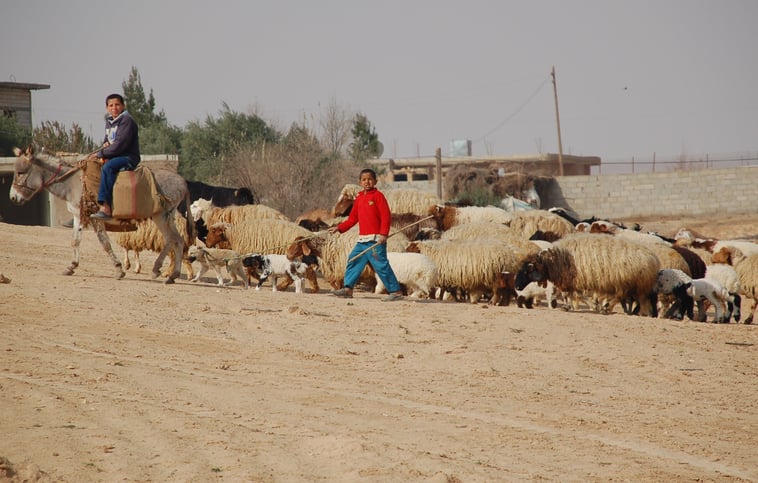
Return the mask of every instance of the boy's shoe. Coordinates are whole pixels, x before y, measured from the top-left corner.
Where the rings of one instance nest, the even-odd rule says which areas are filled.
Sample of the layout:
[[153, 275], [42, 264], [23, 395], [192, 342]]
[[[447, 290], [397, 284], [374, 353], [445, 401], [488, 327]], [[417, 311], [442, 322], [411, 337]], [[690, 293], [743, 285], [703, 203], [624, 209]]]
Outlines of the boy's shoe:
[[342, 298], [353, 298], [353, 295], [347, 289], [343, 288], [342, 289], [334, 290], [331, 293], [336, 296]]
[[90, 218], [94, 219], [105, 220], [110, 220], [112, 217], [108, 214], [103, 211], [98, 211], [90, 216]]
[[392, 293], [385, 297], [382, 301], [386, 302], [402, 300], [404, 297], [403, 295], [396, 293]]

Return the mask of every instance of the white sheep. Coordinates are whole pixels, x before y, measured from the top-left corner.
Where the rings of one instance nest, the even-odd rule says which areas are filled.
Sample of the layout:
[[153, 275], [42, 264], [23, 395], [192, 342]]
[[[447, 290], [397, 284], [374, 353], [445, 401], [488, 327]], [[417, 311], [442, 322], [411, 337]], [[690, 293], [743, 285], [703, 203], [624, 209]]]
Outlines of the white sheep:
[[430, 192], [416, 189], [406, 189], [400, 188], [398, 189], [388, 189], [383, 191], [391, 211], [393, 214], [410, 213], [417, 215], [427, 216], [428, 212], [429, 206], [433, 205], [442, 204], [443, 202], [440, 198]]
[[[117, 243], [124, 249], [123, 268], [128, 271], [131, 267], [130, 251], [134, 252], [135, 263], [134, 268], [134, 273], [140, 273], [142, 267], [140, 259], [140, 252], [146, 250], [160, 253], [165, 245], [164, 238], [153, 221], [149, 218], [137, 223], [137, 230], [119, 233]], [[191, 238], [186, 226], [186, 219], [180, 213], [174, 211], [175, 223], [184, 243], [182, 264], [187, 271], [187, 279], [194, 278], [194, 272], [191, 264], [185, 260], [189, 249], [196, 241], [193, 231]], [[169, 254], [171, 262], [165, 274], [172, 273], [175, 262], [172, 250]]]
[[614, 237], [581, 233], [575, 233], [556, 241], [554, 247], [526, 257], [521, 264], [516, 277], [516, 289], [521, 290], [531, 281], [545, 282], [550, 281], [567, 296], [573, 299], [573, 309], [577, 308], [576, 297], [586, 293], [607, 299], [603, 309], [609, 313], [618, 302], [631, 298], [639, 304], [639, 312], [643, 315], [654, 315], [653, 292], [659, 268], [659, 262], [654, 253], [640, 244]]
[[432, 215], [436, 221], [438, 229], [444, 231], [461, 224], [477, 222], [491, 222], [505, 224], [509, 223], [513, 219], [513, 214], [508, 212], [501, 208], [490, 206], [485, 207], [471, 206], [460, 207], [452, 205], [443, 205], [435, 204], [428, 208], [427, 215]]
[[[411, 242], [406, 251], [427, 255], [433, 260], [438, 270], [437, 285], [447, 292], [452, 293], [460, 289], [468, 294], [471, 303], [476, 303], [487, 293], [495, 294], [499, 285], [498, 278], [499, 274], [504, 271], [515, 272], [521, 258], [519, 251], [510, 244], [504, 241], [492, 239], [482, 239], [478, 240], [428, 240]], [[489, 303], [496, 303], [490, 298]]]
[[574, 225], [564, 218], [556, 214], [546, 210], [529, 210], [514, 213], [511, 221], [506, 224], [514, 230], [521, 233], [524, 237], [528, 238], [538, 231], [554, 233], [560, 237], [576, 232]]
[[705, 278], [712, 279], [717, 281], [728, 291], [727, 309], [724, 321], [728, 322], [733, 315], [735, 322], [739, 322], [741, 317], [741, 286], [737, 272], [731, 265], [719, 263], [706, 266]]
[[275, 209], [262, 204], [248, 205], [232, 205], [224, 207], [215, 206], [211, 201], [201, 198], [196, 200], [191, 204], [190, 209], [193, 219], [196, 222], [202, 219], [207, 227], [220, 222], [226, 222], [235, 224], [252, 219], [269, 219], [290, 220], [287, 216], [281, 212]]
[[[387, 257], [391, 267], [399, 283], [405, 287], [410, 297], [428, 297], [432, 294], [432, 290], [437, 284], [438, 269], [433, 260], [427, 256], [419, 253], [397, 252], [387, 252]], [[386, 290], [378, 275], [375, 274], [376, 281], [375, 294], [384, 293]]]
[[440, 239], [449, 241], [460, 240], [475, 240], [487, 238], [505, 241], [511, 244], [522, 256], [539, 251], [539, 245], [525, 237], [522, 232], [516, 230], [504, 224], [484, 221], [482, 222], [474, 222], [456, 225], [445, 231], [441, 232]]

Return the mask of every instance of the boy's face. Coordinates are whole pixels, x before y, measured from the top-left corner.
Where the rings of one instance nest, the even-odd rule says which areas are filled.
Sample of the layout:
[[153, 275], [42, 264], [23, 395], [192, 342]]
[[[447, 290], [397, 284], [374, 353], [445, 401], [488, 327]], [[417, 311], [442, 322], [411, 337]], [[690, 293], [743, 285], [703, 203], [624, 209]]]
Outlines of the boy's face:
[[366, 191], [370, 190], [374, 188], [376, 184], [376, 179], [369, 173], [362, 173], [359, 182], [361, 187]]
[[107, 112], [114, 118], [118, 117], [125, 109], [124, 104], [120, 102], [120, 100], [116, 98], [112, 98], [107, 101], [106, 108]]

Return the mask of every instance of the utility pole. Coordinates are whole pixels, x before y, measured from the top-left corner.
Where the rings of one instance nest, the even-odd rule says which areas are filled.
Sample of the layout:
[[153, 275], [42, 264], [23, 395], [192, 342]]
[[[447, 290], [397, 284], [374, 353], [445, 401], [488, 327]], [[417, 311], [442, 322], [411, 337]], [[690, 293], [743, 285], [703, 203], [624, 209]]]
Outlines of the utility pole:
[[553, 86], [554, 90], [555, 110], [557, 127], [558, 145], [558, 156], [559, 172], [559, 176], [563, 176], [563, 155], [560, 123], [559, 108], [557, 90], [555, 71], [555, 67], [553, 65], [551, 73]]

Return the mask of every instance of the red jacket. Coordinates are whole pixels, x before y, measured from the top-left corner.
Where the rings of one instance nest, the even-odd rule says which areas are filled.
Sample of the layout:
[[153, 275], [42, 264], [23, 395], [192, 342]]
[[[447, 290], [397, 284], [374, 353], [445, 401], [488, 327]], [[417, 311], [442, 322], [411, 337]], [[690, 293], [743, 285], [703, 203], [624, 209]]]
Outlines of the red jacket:
[[357, 223], [359, 224], [359, 235], [363, 235], [378, 234], [388, 236], [390, 228], [391, 216], [389, 205], [383, 193], [374, 187], [369, 191], [361, 191], [357, 196], [353, 204], [350, 214], [347, 219], [338, 225], [339, 232], [343, 233], [351, 228]]

